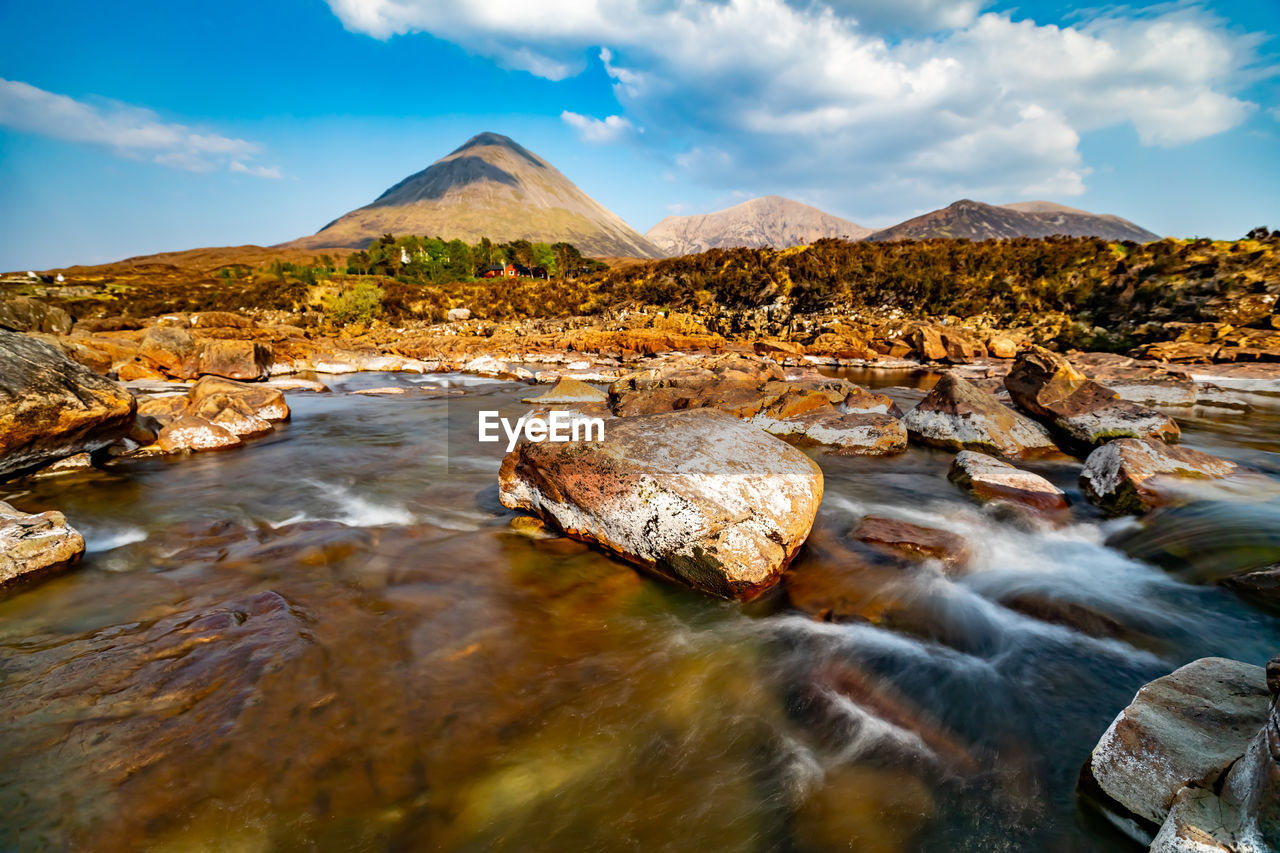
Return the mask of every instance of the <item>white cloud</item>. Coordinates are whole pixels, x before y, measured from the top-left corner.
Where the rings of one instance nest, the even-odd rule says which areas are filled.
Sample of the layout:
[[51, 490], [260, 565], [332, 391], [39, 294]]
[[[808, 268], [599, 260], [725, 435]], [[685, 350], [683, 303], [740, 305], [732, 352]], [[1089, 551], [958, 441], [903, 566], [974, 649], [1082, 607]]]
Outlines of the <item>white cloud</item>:
[[615, 142], [630, 135], [635, 129], [630, 121], [620, 116], [612, 115], [601, 120], [566, 110], [562, 112], [561, 119], [567, 124], [576, 129], [584, 141], [594, 143], [604, 143]]
[[280, 177], [278, 169], [247, 166], [242, 162], [260, 151], [262, 146], [245, 140], [197, 131], [185, 125], [165, 122], [154, 111], [113, 101], [87, 102], [43, 90], [29, 84], [0, 78], [0, 126], [72, 142], [105, 146], [125, 157], [149, 160], [158, 164], [193, 172], [206, 172], [225, 167], [232, 171], [266, 177]]
[[568, 112], [561, 117], [592, 142], [623, 135], [626, 125], [646, 128], [645, 139], [687, 177], [713, 187], [828, 193], [844, 187], [846, 208], [891, 205], [899, 209], [943, 200], [942, 193], [993, 198], [1081, 194], [1090, 169], [1081, 156], [1080, 135], [1107, 127], [1130, 126], [1144, 145], [1176, 146], [1235, 128], [1257, 107], [1237, 95], [1246, 82], [1269, 73], [1257, 66], [1261, 36], [1241, 34], [1203, 10], [1182, 2], [1135, 12], [1124, 7], [1082, 18], [1071, 26], [1042, 25], [1003, 13], [981, 14], [982, 0], [495, 0], [328, 0], [347, 29], [381, 38], [425, 31], [506, 65], [561, 80], [597, 51], [623, 111], [600, 121]]
[[249, 166], [238, 160], [232, 160], [228, 166], [228, 170], [233, 173], [240, 173], [268, 179], [279, 179], [283, 177], [279, 167]]

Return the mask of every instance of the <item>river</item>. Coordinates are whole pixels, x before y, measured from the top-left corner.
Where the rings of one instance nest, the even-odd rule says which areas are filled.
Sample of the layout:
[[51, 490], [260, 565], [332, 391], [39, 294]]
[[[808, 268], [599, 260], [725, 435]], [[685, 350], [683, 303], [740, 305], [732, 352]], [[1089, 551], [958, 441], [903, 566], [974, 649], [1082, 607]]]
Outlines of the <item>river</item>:
[[[474, 442], [478, 410], [520, 414], [529, 386], [450, 375], [362, 374], [328, 379], [334, 394], [291, 393], [292, 421], [235, 451], [132, 461], [86, 476], [0, 485], [0, 497], [25, 511], [59, 508], [85, 536], [89, 552], [75, 570], [0, 600], [0, 849], [346, 850], [1123, 851], [1135, 845], [1076, 803], [1075, 780], [1094, 743], [1142, 684], [1200, 656], [1219, 655], [1261, 664], [1280, 649], [1280, 618], [1204, 581], [1220, 567], [1280, 563], [1280, 499], [1230, 493], [1144, 521], [1106, 519], [1081, 498], [1073, 464], [1031, 464], [1070, 494], [1071, 521], [1058, 527], [978, 506], [945, 479], [952, 454], [915, 447], [895, 458], [841, 458], [814, 451], [827, 481], [816, 530], [794, 569], [840, 559], [842, 536], [869, 512], [961, 533], [970, 546], [969, 571], [951, 576], [929, 566], [891, 578], [875, 593], [905, 617], [887, 623], [827, 624], [790, 610], [781, 594], [747, 605], [721, 602], [653, 581], [580, 542], [519, 532], [497, 500], [496, 475], [504, 447]], [[1258, 468], [1280, 486], [1280, 399], [1254, 396], [1255, 410], [1175, 409], [1188, 444]], [[882, 372], [855, 376], [911, 407], [936, 375]], [[1084, 632], [1003, 607], [1011, 597], [1090, 617], [1107, 630]], [[345, 392], [389, 385], [406, 394], [367, 396]]]

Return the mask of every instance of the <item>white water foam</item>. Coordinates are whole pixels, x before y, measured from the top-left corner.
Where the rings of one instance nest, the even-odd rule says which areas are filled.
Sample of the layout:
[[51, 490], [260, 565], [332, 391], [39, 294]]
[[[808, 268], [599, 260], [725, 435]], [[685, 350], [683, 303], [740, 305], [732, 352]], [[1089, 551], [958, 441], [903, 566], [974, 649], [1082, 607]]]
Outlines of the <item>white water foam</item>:
[[132, 526], [109, 528], [99, 528], [79, 526], [77, 528], [85, 540], [86, 553], [96, 553], [108, 551], [130, 544], [146, 540], [148, 536], [147, 532], [141, 528]]

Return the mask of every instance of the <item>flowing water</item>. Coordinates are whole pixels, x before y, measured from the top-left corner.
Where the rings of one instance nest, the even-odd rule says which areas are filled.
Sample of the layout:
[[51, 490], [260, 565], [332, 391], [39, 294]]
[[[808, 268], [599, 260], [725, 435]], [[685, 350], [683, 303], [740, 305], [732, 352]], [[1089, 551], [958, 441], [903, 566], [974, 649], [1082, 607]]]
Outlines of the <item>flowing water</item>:
[[[1075, 779], [1093, 744], [1141, 684], [1201, 655], [1222, 655], [1261, 664], [1280, 648], [1280, 619], [1205, 581], [1231, 569], [1280, 562], [1280, 500], [1229, 493], [1140, 523], [1105, 519], [1081, 500], [1072, 464], [1033, 465], [1068, 491], [1075, 505], [1070, 522], [1057, 528], [975, 505], [945, 480], [951, 454], [919, 449], [884, 460], [816, 455], [825, 472], [826, 494], [814, 533], [794, 570], [822, 570], [848, 554], [848, 531], [868, 512], [944, 528], [968, 539], [970, 571], [950, 577], [932, 563], [896, 573], [868, 592], [871, 603], [896, 617], [854, 624], [820, 623], [790, 609], [783, 594], [747, 606], [716, 601], [651, 580], [580, 542], [520, 535], [497, 500], [496, 473], [504, 447], [473, 441], [479, 409], [520, 413], [528, 387], [462, 378], [363, 374], [334, 381], [335, 394], [291, 394], [292, 422], [236, 451], [130, 462], [89, 476], [1, 486], [0, 497], [27, 511], [58, 508], [87, 536], [88, 556], [73, 571], [0, 600], [0, 849], [289, 849], [881, 851], [1132, 850], [1133, 844], [1076, 803]], [[1254, 412], [1180, 411], [1187, 443], [1252, 465], [1280, 484], [1280, 407], [1262, 397]], [[886, 372], [856, 376], [912, 406], [935, 376]], [[409, 390], [402, 396], [361, 396], [343, 392], [392, 384]], [[451, 379], [465, 395], [439, 396]]]

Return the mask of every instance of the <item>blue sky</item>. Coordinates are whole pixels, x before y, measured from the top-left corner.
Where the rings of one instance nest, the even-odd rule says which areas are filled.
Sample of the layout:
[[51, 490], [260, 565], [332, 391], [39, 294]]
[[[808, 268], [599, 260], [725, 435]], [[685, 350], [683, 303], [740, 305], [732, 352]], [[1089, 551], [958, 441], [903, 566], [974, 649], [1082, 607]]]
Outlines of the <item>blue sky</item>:
[[1263, 222], [1280, 228], [1280, 5], [1273, 0], [1092, 7], [1052, 2], [1005, 4], [966, 0], [470, 0], [288, 0], [197, 4], [142, 1], [120, 4], [0, 2], [0, 30], [23, 47], [0, 54], [0, 269], [46, 268], [198, 246], [278, 243], [313, 231], [484, 130], [504, 132], [542, 156], [642, 232], [670, 213], [707, 212], [767, 192], [797, 198], [874, 228], [968, 197], [997, 203], [1037, 197], [1124, 216], [1162, 234], [1234, 237]]

